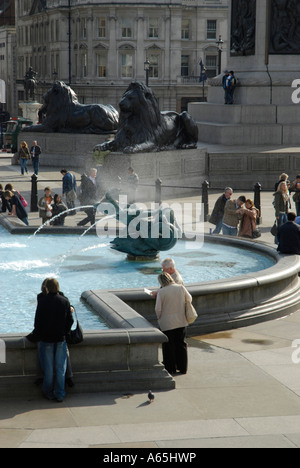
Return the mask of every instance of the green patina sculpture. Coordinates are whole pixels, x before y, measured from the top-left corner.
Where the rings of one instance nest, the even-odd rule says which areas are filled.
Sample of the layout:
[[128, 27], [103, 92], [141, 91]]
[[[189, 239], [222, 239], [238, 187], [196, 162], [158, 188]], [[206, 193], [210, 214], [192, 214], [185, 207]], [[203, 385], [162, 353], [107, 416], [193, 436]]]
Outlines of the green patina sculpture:
[[156, 210], [142, 210], [136, 209], [131, 205], [121, 206], [109, 191], [106, 195], [106, 200], [114, 206], [116, 213], [116, 219], [122, 222], [127, 227], [125, 231], [120, 231], [119, 236], [114, 239], [111, 243], [113, 249], [128, 254], [129, 258], [136, 259], [143, 257], [151, 259], [157, 258], [160, 251], [167, 251], [174, 247], [182, 234], [181, 230], [176, 220], [173, 210], [160, 205]]

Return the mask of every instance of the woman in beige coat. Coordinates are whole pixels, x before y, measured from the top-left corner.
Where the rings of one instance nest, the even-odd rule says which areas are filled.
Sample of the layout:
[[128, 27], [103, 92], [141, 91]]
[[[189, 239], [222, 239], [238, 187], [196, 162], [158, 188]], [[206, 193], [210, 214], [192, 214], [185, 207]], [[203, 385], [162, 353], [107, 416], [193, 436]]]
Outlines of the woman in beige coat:
[[177, 369], [181, 374], [186, 374], [188, 361], [187, 356], [187, 345], [185, 341], [186, 333], [186, 328], [188, 324], [185, 314], [185, 302], [192, 302], [192, 297], [185, 288], [184, 286], [175, 283], [171, 276], [167, 273], [162, 273], [157, 277], [162, 288], [158, 291], [155, 309], [160, 328], [168, 338], [168, 342], [163, 344], [162, 348], [163, 352], [163, 360], [166, 370], [171, 374], [175, 374]]

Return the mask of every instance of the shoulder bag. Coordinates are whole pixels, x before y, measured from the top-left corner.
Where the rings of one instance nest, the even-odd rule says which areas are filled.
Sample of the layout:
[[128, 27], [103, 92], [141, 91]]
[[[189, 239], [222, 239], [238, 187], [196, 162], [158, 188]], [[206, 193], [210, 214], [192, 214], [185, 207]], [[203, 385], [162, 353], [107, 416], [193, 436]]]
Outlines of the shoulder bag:
[[75, 329], [70, 331], [67, 336], [66, 339], [67, 344], [75, 345], [80, 343], [83, 342], [83, 331], [81, 326], [80, 326], [76, 312], [77, 311], [74, 311], [77, 323], [77, 325]]
[[196, 311], [191, 302], [187, 301], [184, 289], [183, 290], [183, 291], [185, 299], [185, 313], [188, 324], [192, 324], [197, 319], [198, 315]]

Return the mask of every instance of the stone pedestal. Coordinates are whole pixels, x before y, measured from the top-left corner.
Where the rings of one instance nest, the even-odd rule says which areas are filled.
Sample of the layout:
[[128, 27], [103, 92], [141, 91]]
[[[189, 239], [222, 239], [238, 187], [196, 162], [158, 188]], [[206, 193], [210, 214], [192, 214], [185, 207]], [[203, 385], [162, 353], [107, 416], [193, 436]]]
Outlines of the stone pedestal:
[[147, 153], [128, 154], [118, 153], [111, 153], [106, 156], [101, 170], [102, 178], [104, 182], [104, 189], [110, 189], [113, 187], [117, 187], [120, 181], [126, 183], [128, 176], [128, 168], [132, 167], [139, 177], [139, 184], [137, 198], [139, 201], [148, 200], [154, 200], [156, 191], [156, 182], [159, 178], [162, 182], [162, 199], [164, 200], [185, 194], [195, 193], [196, 187], [201, 191], [202, 182], [207, 176], [207, 153], [206, 148], [197, 148], [188, 150], [175, 150]]
[[38, 117], [38, 112], [39, 110], [42, 106], [43, 105], [37, 102], [27, 101], [26, 102], [22, 102], [18, 104], [22, 110], [22, 114], [24, 118], [32, 120], [32, 121], [34, 125], [38, 123], [39, 118]]
[[[21, 132], [18, 137], [18, 148], [20, 145], [21, 141], [25, 139], [30, 144], [35, 140], [37, 140], [39, 146], [41, 146], [42, 152], [40, 159], [40, 166], [56, 167], [65, 168], [72, 170], [88, 170], [96, 164], [93, 158], [93, 148], [97, 145], [113, 137], [112, 135], [79, 134], [63, 133], [53, 133]], [[12, 158], [12, 164], [16, 164], [16, 158]]]
[[[300, 145], [299, 125], [300, 121], [300, 104], [293, 103], [292, 96], [295, 89], [291, 87], [295, 79], [300, 79], [299, 63], [300, 43], [298, 48], [300, 27], [296, 20], [300, 17], [300, 5], [296, 5], [294, 13], [290, 12], [291, 2], [281, 2], [277, 0], [231, 0], [229, 12], [230, 17], [229, 28], [230, 45], [227, 58], [228, 70], [233, 70], [238, 81], [234, 96], [234, 105], [224, 105], [224, 91], [222, 87], [222, 74], [211, 80], [208, 92], [208, 103], [190, 104], [189, 112], [199, 125], [199, 140], [207, 143], [225, 145], [280, 145], [291, 146]], [[288, 29], [288, 25], [293, 25], [297, 32]]]
[[[297, 35], [286, 31], [292, 20], [288, 2], [280, 2], [276, 0], [249, 0], [245, 2], [238, 0], [231, 0], [229, 11], [229, 25], [228, 36], [231, 40], [227, 58], [228, 70], [234, 70], [238, 83], [234, 100], [235, 104], [252, 105], [292, 105], [292, 91], [291, 87], [293, 80], [300, 79], [299, 62], [300, 47], [297, 46], [297, 38], [300, 29], [299, 25]], [[221, 88], [222, 75], [211, 80], [208, 98], [208, 102], [224, 103], [222, 87], [217, 93], [215, 87]], [[296, 6], [294, 13], [295, 20], [300, 14], [300, 6]], [[236, 29], [241, 28], [241, 21], [243, 28], [238, 38]], [[244, 50], [239, 50], [239, 42], [244, 44]], [[244, 8], [247, 3], [246, 11], [238, 12], [238, 8]], [[249, 39], [252, 33], [253, 44]], [[291, 47], [293, 42], [296, 47]]]

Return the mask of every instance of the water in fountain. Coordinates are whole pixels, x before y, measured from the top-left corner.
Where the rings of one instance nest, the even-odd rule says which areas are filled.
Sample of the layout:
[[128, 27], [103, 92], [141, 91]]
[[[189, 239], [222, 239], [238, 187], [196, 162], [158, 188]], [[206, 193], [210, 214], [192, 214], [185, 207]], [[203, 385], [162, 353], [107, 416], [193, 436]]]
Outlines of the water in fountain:
[[[28, 332], [32, 331], [36, 305], [36, 296], [39, 292], [43, 280], [47, 277], [56, 277], [60, 283], [61, 289], [74, 305], [84, 329], [98, 329], [103, 326], [96, 315], [88, 309], [80, 299], [81, 293], [86, 290], [158, 287], [157, 275], [160, 271], [160, 263], [140, 262], [135, 263], [126, 261], [126, 254], [110, 249], [110, 237], [82, 236], [76, 246], [76, 253], [74, 249], [74, 235], [44, 235], [35, 237], [34, 242], [21, 235], [12, 236], [0, 226], [0, 267], [1, 281], [0, 310], [0, 333], [19, 332]], [[180, 241], [166, 256], [172, 256], [186, 284], [204, 281], [209, 281], [230, 277], [264, 269], [273, 265], [274, 261], [268, 257], [248, 250], [208, 243], [198, 250], [189, 250], [190, 242]], [[61, 266], [61, 257], [72, 250]]]
[[66, 216], [70, 213], [74, 211], [82, 210], [87, 209], [94, 208], [94, 205], [84, 205], [86, 206], [81, 206], [73, 208], [68, 209], [51, 218], [44, 223], [34, 232], [32, 236], [29, 237], [29, 239], [36, 236], [41, 231], [47, 226], [53, 222], [54, 220], [58, 219], [62, 216]]

